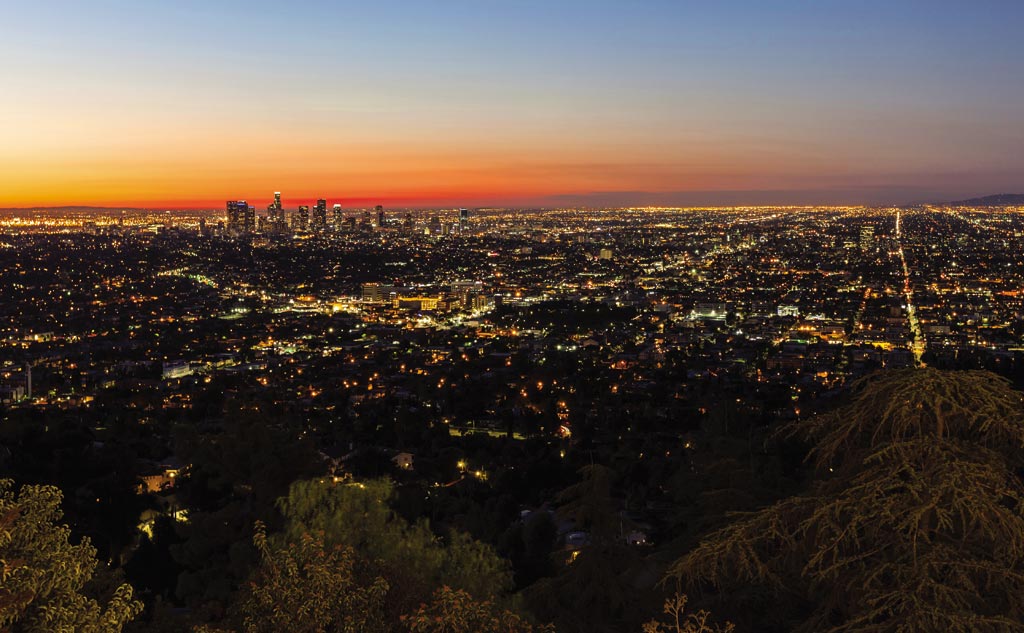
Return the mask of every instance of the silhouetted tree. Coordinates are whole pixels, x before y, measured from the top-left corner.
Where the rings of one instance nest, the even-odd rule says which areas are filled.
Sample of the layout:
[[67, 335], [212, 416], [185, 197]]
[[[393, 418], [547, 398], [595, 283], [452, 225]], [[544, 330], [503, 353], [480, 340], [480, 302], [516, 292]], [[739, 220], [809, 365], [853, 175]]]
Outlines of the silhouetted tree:
[[621, 537], [627, 521], [618, 513], [612, 494], [614, 472], [602, 465], [591, 465], [580, 469], [581, 480], [563, 490], [558, 496], [558, 515], [572, 521], [577, 529], [587, 531], [590, 540], [569, 559], [563, 559], [564, 566], [558, 575], [538, 581], [525, 592], [531, 611], [544, 620], [552, 621], [562, 633], [609, 632], [620, 630], [629, 618], [631, 609], [637, 604], [636, 591], [626, 573], [639, 559]]
[[664, 602], [663, 613], [667, 621], [652, 620], [644, 624], [643, 633], [730, 633], [736, 629], [730, 622], [721, 627], [709, 622], [711, 615], [707, 610], [699, 610], [695, 612], [687, 613], [686, 608], [688, 597], [678, 592]]
[[[803, 631], [856, 632], [995, 631], [1024, 630], [1024, 487], [1017, 473], [1024, 463], [1024, 400], [1005, 380], [984, 371], [944, 372], [932, 369], [908, 369], [873, 376], [853, 384], [851, 401], [833, 413], [793, 423], [790, 431], [812, 444], [811, 458], [821, 476], [809, 492], [743, 517], [714, 534], [675, 564], [670, 575], [699, 588], [717, 587], [735, 608], [761, 601], [771, 608], [775, 627]], [[754, 618], [765, 609], [748, 611]]]
[[444, 586], [435, 592], [429, 604], [423, 605], [412, 614], [402, 617], [402, 622], [410, 633], [554, 633], [554, 628], [550, 626], [536, 626], [514, 613], [496, 606], [492, 601], [476, 601], [469, 593]]

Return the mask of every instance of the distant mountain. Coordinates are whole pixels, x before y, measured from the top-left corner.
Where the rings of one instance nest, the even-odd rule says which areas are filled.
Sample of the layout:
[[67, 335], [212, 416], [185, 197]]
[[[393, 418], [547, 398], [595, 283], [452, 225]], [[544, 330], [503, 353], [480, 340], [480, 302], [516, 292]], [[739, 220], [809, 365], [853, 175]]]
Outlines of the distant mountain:
[[1024, 194], [998, 194], [977, 198], [975, 198], [953, 202], [950, 204], [961, 206], [1013, 206], [1024, 205]]

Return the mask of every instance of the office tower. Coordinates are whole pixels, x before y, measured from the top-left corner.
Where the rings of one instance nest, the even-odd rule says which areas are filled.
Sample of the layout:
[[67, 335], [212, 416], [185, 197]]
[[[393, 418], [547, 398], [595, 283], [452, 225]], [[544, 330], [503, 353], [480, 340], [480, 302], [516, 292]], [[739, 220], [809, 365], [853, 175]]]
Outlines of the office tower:
[[405, 217], [405, 221], [404, 225], [406, 229], [412, 229], [414, 226], [414, 221], [411, 212], [407, 212]]
[[459, 228], [460, 232], [464, 232], [468, 229], [469, 210], [465, 208], [461, 208], [459, 212]]
[[303, 231], [308, 230], [309, 226], [309, 205], [302, 205], [298, 207], [298, 211], [296, 223], [296, 229]]
[[867, 251], [872, 249], [874, 245], [874, 233], [875, 227], [872, 225], [865, 225], [861, 227], [860, 236], [860, 249], [863, 251]]
[[255, 232], [256, 226], [256, 210], [254, 206], [246, 204], [243, 213], [243, 233], [251, 233]]
[[325, 199], [318, 199], [313, 210], [312, 225], [313, 230], [322, 231], [326, 229], [327, 223], [327, 203]]
[[391, 300], [396, 290], [395, 286], [390, 284], [372, 283], [364, 283], [362, 286], [362, 298], [364, 301], [377, 302], [386, 302]]
[[227, 220], [227, 232], [237, 234], [243, 232], [245, 227], [245, 221], [248, 210], [247, 202], [243, 200], [226, 202]]
[[332, 212], [332, 223], [335, 229], [340, 229], [344, 221], [342, 208], [341, 204], [334, 204]]
[[281, 201], [281, 192], [274, 192], [274, 201], [268, 205], [268, 220], [273, 225], [283, 224], [285, 220], [283, 207]]
[[382, 228], [385, 223], [385, 215], [384, 210], [382, 205], [377, 205], [375, 208], [377, 219], [377, 227]]

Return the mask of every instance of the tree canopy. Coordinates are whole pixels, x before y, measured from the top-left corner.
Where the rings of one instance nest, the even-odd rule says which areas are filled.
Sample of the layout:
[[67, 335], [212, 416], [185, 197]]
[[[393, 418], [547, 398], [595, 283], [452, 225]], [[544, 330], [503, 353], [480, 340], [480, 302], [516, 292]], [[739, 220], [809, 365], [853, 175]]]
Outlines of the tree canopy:
[[261, 563], [249, 584], [242, 602], [244, 629], [247, 633], [276, 633], [282, 631], [297, 633], [371, 633], [384, 631], [383, 604], [388, 587], [385, 581], [378, 577], [361, 584], [355, 572], [356, 556], [352, 549], [340, 546], [326, 547], [321, 539], [307, 533], [296, 543], [273, 549], [269, 543], [263, 525], [257, 525], [254, 543], [261, 556]]
[[424, 519], [411, 524], [395, 513], [388, 504], [395, 491], [390, 480], [372, 480], [365, 482], [334, 483], [330, 481], [310, 480], [295, 483], [278, 504], [286, 520], [284, 537], [295, 542], [305, 534], [321, 533], [327, 546], [341, 545], [352, 548], [371, 563], [396, 591], [411, 600], [410, 607], [426, 599], [435, 588], [446, 585], [467, 591], [476, 598], [485, 599], [500, 597], [512, 588], [510, 565], [488, 546], [459, 531], [450, 531], [445, 539], [438, 538]]
[[1024, 630], [1024, 490], [1018, 472], [1024, 462], [1024, 407], [1021, 396], [1005, 380], [986, 372], [943, 372], [932, 369], [907, 369], [868, 377], [853, 384], [849, 401], [834, 412], [793, 423], [787, 431], [811, 444], [810, 458], [819, 476], [808, 492], [746, 515], [711, 535], [674, 565], [669, 575], [702, 590], [717, 590], [751, 619], [763, 615], [758, 630], [828, 631], [833, 633]]
[[120, 585], [105, 606], [82, 591], [93, 576], [96, 566], [95, 550], [86, 538], [76, 545], [69, 543], [70, 528], [59, 523], [62, 519], [60, 490], [51, 486], [24, 486], [15, 494], [12, 480], [0, 479], [0, 630], [12, 633], [119, 633], [124, 625], [141, 611], [142, 605], [133, 599], [131, 585]]

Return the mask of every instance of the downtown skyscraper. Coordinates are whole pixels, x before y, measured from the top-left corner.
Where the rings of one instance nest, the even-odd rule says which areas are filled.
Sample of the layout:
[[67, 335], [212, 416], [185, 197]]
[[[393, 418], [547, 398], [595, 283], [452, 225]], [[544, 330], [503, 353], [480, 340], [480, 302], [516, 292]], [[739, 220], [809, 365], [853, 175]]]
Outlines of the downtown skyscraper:
[[316, 231], [324, 231], [327, 227], [327, 200], [322, 198], [317, 200], [316, 204], [313, 210], [312, 223], [312, 229]]

